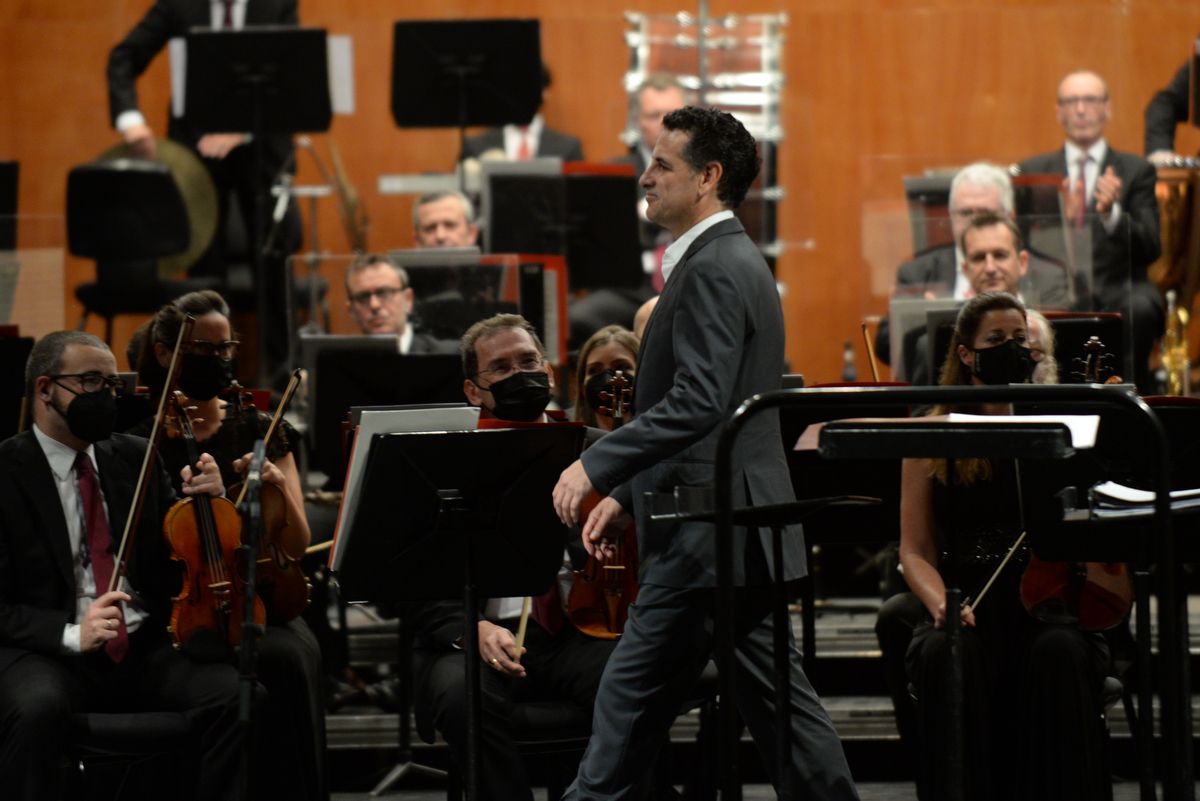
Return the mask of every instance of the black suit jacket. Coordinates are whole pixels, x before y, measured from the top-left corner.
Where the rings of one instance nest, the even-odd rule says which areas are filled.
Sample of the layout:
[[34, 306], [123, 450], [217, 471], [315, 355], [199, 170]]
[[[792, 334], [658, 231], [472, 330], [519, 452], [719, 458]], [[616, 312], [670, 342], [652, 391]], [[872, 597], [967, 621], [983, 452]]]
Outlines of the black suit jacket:
[[[566, 161], [583, 161], [583, 155], [581, 143], [579, 139], [568, 134], [562, 133], [543, 125], [534, 157], [560, 157]], [[479, 157], [485, 152], [491, 150], [504, 151], [503, 128], [492, 128], [482, 133], [466, 138], [460, 158]]]
[[[191, 28], [211, 26], [210, 3], [205, 0], [157, 0], [141, 20], [110, 52], [107, 67], [107, 75], [111, 121], [114, 125], [119, 114], [125, 111], [138, 109], [136, 80], [171, 38], [185, 36]], [[297, 0], [247, 0], [245, 26], [282, 25], [298, 25]], [[264, 142], [264, 172], [269, 181], [287, 161], [291, 152], [291, 136], [275, 134], [267, 136]], [[171, 138], [194, 148], [203, 132], [188, 124], [186, 120], [170, 116], [167, 132]]]
[[[647, 326], [640, 349], [634, 391], [635, 417], [627, 424], [587, 449], [581, 458], [588, 476], [600, 493], [611, 493], [642, 522], [645, 492], [671, 492], [676, 486], [713, 487], [717, 441], [724, 423], [746, 397], [780, 387], [784, 361], [784, 327], [777, 286], [765, 262], [737, 219], [719, 222], [702, 233], [672, 272]], [[709, 523], [688, 523], [672, 527], [638, 528], [642, 582], [673, 587], [709, 587], [715, 585], [714, 531]], [[742, 430], [733, 453], [734, 506], [775, 504], [795, 499], [782, 447], [778, 413], [756, 415]], [[766, 580], [748, 569], [746, 558], [756, 535], [768, 559], [771, 552], [769, 531], [736, 530], [734, 579], [739, 586]], [[801, 577], [805, 570], [804, 547], [798, 526], [784, 536], [784, 579]]]
[[414, 332], [413, 338], [410, 344], [409, 355], [424, 354], [454, 354], [459, 352], [459, 343], [455, 341], [436, 338], [426, 333]]
[[1174, 151], [1175, 132], [1177, 124], [1186, 122], [1188, 118], [1190, 73], [1190, 63], [1185, 63], [1175, 74], [1168, 86], [1156, 93], [1146, 108], [1144, 114], [1144, 151], [1147, 155], [1158, 150]]
[[[1120, 222], [1110, 235], [1093, 211], [1090, 222], [1093, 264], [1093, 285], [1097, 307], [1102, 310], [1118, 310], [1127, 308], [1129, 301], [1127, 281], [1135, 285], [1149, 285], [1147, 269], [1161, 254], [1158, 205], [1155, 195], [1156, 172], [1154, 167], [1140, 156], [1115, 150], [1109, 146], [1099, 170], [1102, 175], [1110, 166], [1122, 182]], [[1019, 166], [1023, 173], [1057, 174], [1067, 178], [1069, 174], [1064, 150], [1060, 149], [1024, 160]]]
[[[943, 245], [929, 249], [898, 268], [894, 296], [921, 298], [929, 291], [936, 297], [951, 297], [956, 282], [955, 245]], [[1020, 286], [1021, 297], [1031, 309], [1067, 309], [1071, 308], [1068, 273], [1062, 265], [1031, 253], [1028, 271]], [[880, 321], [875, 340], [876, 358], [890, 365], [890, 324], [887, 315]]]
[[[75, 575], [65, 517], [48, 461], [31, 430], [0, 442], [0, 671], [25, 652], [60, 655], [65, 624], [75, 622], [76, 606]], [[170, 597], [177, 592], [179, 573], [170, 562], [168, 548], [161, 531], [163, 515], [175, 497], [168, 475], [159, 467], [151, 477], [127, 577], [142, 599], [150, 616], [140, 625], [165, 627], [170, 608]], [[145, 439], [118, 434], [96, 445], [96, 458], [113, 538], [120, 539], [147, 443]]]

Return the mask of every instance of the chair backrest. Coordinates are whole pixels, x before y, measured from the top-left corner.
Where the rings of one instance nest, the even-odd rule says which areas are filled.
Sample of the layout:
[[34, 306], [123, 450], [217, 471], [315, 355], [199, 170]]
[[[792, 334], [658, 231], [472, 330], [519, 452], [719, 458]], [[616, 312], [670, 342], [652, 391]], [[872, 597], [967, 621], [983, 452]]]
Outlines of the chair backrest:
[[165, 163], [135, 159], [119, 159], [110, 161], [97, 161], [76, 166], [69, 173], [67, 191], [67, 220], [69, 249], [74, 255], [93, 258], [122, 260], [149, 259], [172, 255], [186, 250], [190, 242], [188, 219], [182, 196]]

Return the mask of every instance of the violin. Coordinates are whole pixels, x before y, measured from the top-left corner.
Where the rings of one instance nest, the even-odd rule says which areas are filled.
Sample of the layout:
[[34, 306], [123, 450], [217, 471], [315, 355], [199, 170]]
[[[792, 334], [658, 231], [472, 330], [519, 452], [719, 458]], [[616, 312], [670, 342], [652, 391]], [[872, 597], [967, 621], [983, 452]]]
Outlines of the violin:
[[1090, 336], [1083, 347], [1085, 354], [1084, 359], [1077, 358], [1073, 361], [1080, 367], [1080, 371], [1073, 374], [1085, 383], [1108, 384], [1119, 384], [1123, 382], [1121, 376], [1117, 375], [1110, 365], [1113, 360], [1113, 354], [1107, 351], [1106, 347], [1098, 336]]
[[[305, 531], [294, 518], [284, 490], [275, 484], [263, 482], [260, 488], [260, 499], [263, 527], [256, 564], [256, 592], [266, 607], [267, 619], [273, 623], [286, 623], [300, 615], [310, 602], [311, 586], [299, 563], [305, 554], [307, 544]], [[229, 413], [237, 427], [239, 452], [249, 451], [240, 435], [246, 430], [245, 422], [251, 423], [251, 432], [256, 432], [256, 412], [251, 393], [233, 382]], [[300, 382], [300, 370], [295, 370], [263, 439], [268, 447]], [[247, 490], [245, 483], [238, 483], [227, 490], [229, 495], [237, 498], [235, 508], [240, 509]]]
[[[628, 615], [628, 607], [636, 599], [638, 591], [637, 577], [638, 567], [636, 526], [631, 522], [618, 540], [605, 545], [606, 560], [602, 562], [590, 554], [584, 568], [575, 572], [567, 603], [567, 617], [583, 634], [600, 639], [617, 639], [623, 631]], [[632, 402], [632, 380], [622, 371], [617, 371], [600, 397], [604, 404], [596, 412], [613, 420], [613, 431], [620, 427], [626, 418], [627, 408]], [[594, 492], [581, 505], [580, 518], [585, 520], [602, 498]]]
[[[1133, 599], [1133, 584], [1126, 565], [1122, 563], [1076, 562], [1050, 562], [1041, 559], [1031, 552], [1028, 563], [1021, 578], [1019, 594], [1024, 608], [1036, 618], [1048, 603], [1058, 606], [1077, 619], [1082, 631], [1102, 631], [1116, 628], [1129, 612]], [[1106, 366], [1112, 357], [1098, 337], [1092, 335], [1084, 345], [1083, 376], [1085, 383], [1121, 383], [1121, 379]], [[1101, 378], [1102, 369], [1110, 373], [1106, 380]]]
[[[182, 499], [168, 510], [163, 523], [164, 534], [172, 550], [172, 559], [183, 565], [183, 582], [179, 595], [174, 597], [168, 630], [175, 647], [206, 661], [216, 661], [227, 657], [228, 648], [240, 645], [245, 605], [244, 571], [238, 558], [242, 548], [241, 515], [229, 499], [197, 495]], [[171, 395], [179, 431], [186, 444], [189, 462], [194, 465], [201, 458], [183, 394], [177, 391]], [[254, 623], [261, 625], [265, 620], [265, 608], [257, 597], [254, 604]]]

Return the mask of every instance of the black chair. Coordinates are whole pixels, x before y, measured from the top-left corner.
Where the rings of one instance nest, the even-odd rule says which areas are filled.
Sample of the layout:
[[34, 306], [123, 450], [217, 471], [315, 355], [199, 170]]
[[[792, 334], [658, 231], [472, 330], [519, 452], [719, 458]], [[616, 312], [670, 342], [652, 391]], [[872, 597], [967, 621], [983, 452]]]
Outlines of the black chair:
[[195, 763], [185, 754], [194, 737], [189, 720], [185, 714], [174, 712], [146, 712], [142, 713], [80, 713], [72, 717], [70, 731], [70, 752], [76, 761], [71, 798], [102, 799], [115, 801], [119, 799], [168, 798], [186, 795], [183, 788], [188, 776], [194, 775]]
[[97, 267], [96, 281], [77, 286], [75, 296], [85, 308], [78, 327], [83, 330], [91, 313], [105, 318], [105, 339], [111, 346], [113, 318], [123, 314], [150, 314], [175, 297], [210, 285], [206, 281], [160, 279], [156, 259], [186, 251], [191, 240], [184, 200], [165, 163], [133, 159], [90, 162], [73, 168], [69, 173], [67, 191], [67, 221], [69, 250], [77, 256], [95, 259]]

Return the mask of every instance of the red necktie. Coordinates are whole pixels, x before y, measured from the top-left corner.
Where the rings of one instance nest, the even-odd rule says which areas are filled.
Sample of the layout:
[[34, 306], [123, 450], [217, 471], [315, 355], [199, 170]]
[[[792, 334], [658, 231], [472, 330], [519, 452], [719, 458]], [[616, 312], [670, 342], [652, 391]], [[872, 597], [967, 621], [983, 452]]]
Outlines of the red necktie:
[[[75, 468], [80, 496], [82, 501], [92, 569], [95, 582], [97, 597], [107, 592], [114, 566], [109, 525], [105, 513], [97, 475], [86, 452], [78, 452], [75, 464]], [[112, 660], [119, 663], [128, 651], [128, 635], [123, 618], [119, 618], [118, 637], [105, 643], [104, 649]]]
[[1086, 166], [1090, 157], [1084, 154], [1077, 161], [1076, 181], [1072, 191], [1074, 199], [1075, 211], [1074, 224], [1078, 227], [1083, 227], [1086, 216], [1087, 197]]
[[234, 0], [221, 0], [223, 7], [223, 12], [222, 29], [227, 30], [232, 30], [234, 26], [233, 16], [232, 12]]
[[523, 161], [530, 160], [531, 156], [531, 151], [529, 143], [529, 132], [527, 127], [522, 126], [518, 128], [519, 136], [519, 140], [516, 157], [516, 161]]

